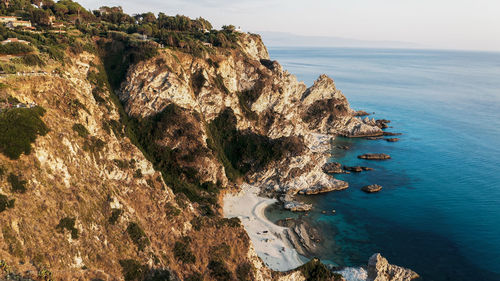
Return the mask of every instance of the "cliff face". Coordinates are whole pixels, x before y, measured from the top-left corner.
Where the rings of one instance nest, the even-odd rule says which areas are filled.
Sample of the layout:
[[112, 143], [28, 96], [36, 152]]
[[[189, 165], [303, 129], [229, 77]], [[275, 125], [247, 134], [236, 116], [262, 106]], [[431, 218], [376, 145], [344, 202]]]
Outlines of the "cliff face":
[[[328, 147], [328, 141], [333, 135], [358, 136], [382, 135], [382, 131], [378, 127], [366, 124], [355, 116], [344, 95], [336, 88], [332, 79], [322, 74], [310, 89], [281, 67], [278, 62], [269, 60], [267, 50], [258, 36], [241, 34], [240, 44], [245, 47], [220, 53], [214, 53], [201, 58], [170, 50], [163, 51], [159, 57], [138, 64], [130, 69], [119, 95], [129, 115], [139, 119], [156, 116], [172, 105], [182, 108], [185, 114], [198, 117], [208, 124], [212, 124], [228, 107], [234, 115], [234, 125], [239, 132], [258, 135], [273, 140], [289, 140], [295, 138], [293, 142], [294, 149], [287, 147], [283, 156], [264, 163], [264, 167], [250, 171], [249, 178], [254, 184], [282, 193], [314, 193], [346, 188], [347, 184], [324, 174], [320, 168], [327, 159], [323, 153]], [[205, 153], [184, 166], [195, 167], [203, 181], [221, 182], [225, 184], [224, 171], [215, 154]], [[197, 141], [197, 147], [208, 148], [211, 137], [206, 127], [186, 126], [192, 136], [191, 141]], [[180, 138], [164, 135], [162, 140], [164, 144], [192, 151]]]
[[[239, 49], [214, 49], [202, 58], [166, 48], [153, 58], [131, 66], [117, 94], [121, 104], [110, 90], [104, 66], [99, 57], [92, 53], [67, 54], [64, 65], [51, 59], [46, 66], [36, 68], [41, 74], [2, 75], [2, 94], [26, 103], [36, 103], [46, 111], [41, 119], [48, 129], [32, 139], [31, 153], [21, 154], [18, 160], [0, 153], [0, 273], [11, 271], [35, 279], [42, 279], [50, 275], [57, 280], [133, 280], [169, 277], [173, 280], [204, 276], [205, 280], [217, 280], [221, 276], [243, 280], [270, 280], [273, 274], [256, 255], [243, 228], [238, 221], [220, 218], [220, 189], [235, 187], [244, 179], [274, 194], [316, 193], [345, 188], [347, 184], [324, 173], [321, 168], [327, 159], [323, 152], [329, 148], [329, 141], [333, 135], [359, 136], [380, 135], [381, 130], [356, 118], [345, 97], [327, 76], [321, 76], [309, 89], [270, 58], [259, 36], [240, 34]], [[302, 280], [301, 272], [279, 275], [282, 280]], [[11, 120], [2, 114], [2, 122]], [[7, 140], [14, 144], [15, 137]]]
[[[96, 55], [85, 52], [79, 55], [67, 54], [65, 65], [49, 60], [46, 66], [23, 75], [2, 75], [0, 82], [5, 86], [0, 93], [24, 104], [35, 103], [46, 111], [42, 119], [49, 133], [39, 135], [31, 146], [31, 153], [20, 155], [19, 159], [12, 159], [0, 153], [0, 266], [0, 276], [12, 272], [34, 280], [95, 280], [170, 280], [182, 280], [190, 276], [205, 276], [206, 280], [212, 279], [216, 272], [230, 276], [238, 275], [249, 280], [269, 280], [271, 273], [254, 252], [247, 235], [239, 223], [213, 215], [204, 217], [197, 204], [192, 204], [183, 194], [176, 196], [164, 181], [161, 174], [128, 137], [117, 104], [108, 88], [103, 65]], [[191, 127], [193, 134], [179, 138], [176, 125], [166, 124], [158, 128], [161, 146], [179, 147], [188, 151], [206, 147], [204, 123], [185, 107], [178, 110], [184, 124]], [[228, 183], [221, 164], [214, 159], [212, 151], [205, 151], [207, 157], [199, 160], [204, 169], [203, 178]], [[22, 135], [29, 119], [2, 127], [2, 139], [15, 126]], [[2, 114], [28, 112], [35, 109], [21, 108], [0, 111], [1, 122], [12, 122]], [[19, 135], [9, 140], [13, 146]]]

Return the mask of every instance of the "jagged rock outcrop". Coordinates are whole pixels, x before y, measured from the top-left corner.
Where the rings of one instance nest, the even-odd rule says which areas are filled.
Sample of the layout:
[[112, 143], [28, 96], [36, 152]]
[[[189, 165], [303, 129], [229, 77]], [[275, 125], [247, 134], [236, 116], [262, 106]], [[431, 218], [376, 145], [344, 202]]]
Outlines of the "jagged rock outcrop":
[[368, 274], [367, 281], [408, 281], [413, 280], [419, 278], [419, 275], [415, 272], [409, 269], [404, 268], [399, 266], [389, 264], [387, 260], [378, 253], [371, 256], [368, 262]]
[[[125, 104], [125, 109], [131, 117], [146, 118], [159, 114], [172, 104], [182, 108], [186, 113], [197, 116], [209, 124], [227, 108], [231, 108], [236, 118], [236, 128], [241, 131], [247, 131], [273, 139], [294, 136], [302, 136], [306, 149], [298, 155], [286, 157], [273, 162], [250, 175], [253, 182], [264, 188], [282, 193], [296, 193], [313, 194], [346, 188], [346, 184], [324, 173], [320, 167], [328, 160], [323, 154], [329, 147], [328, 139], [321, 136], [343, 135], [352, 137], [382, 135], [382, 131], [377, 126], [366, 124], [356, 117], [356, 112], [350, 108], [346, 98], [336, 87], [332, 79], [322, 74], [310, 88], [297, 81], [296, 77], [283, 70], [279, 63], [270, 60], [265, 47], [259, 37], [242, 33], [240, 37], [243, 48], [231, 51], [231, 55], [214, 54], [206, 58], [199, 58], [186, 54], [166, 49], [160, 56], [148, 61], [142, 62], [130, 69], [120, 92], [120, 98]], [[218, 160], [216, 155], [205, 155], [205, 164], [199, 163], [194, 165], [201, 174], [223, 174], [223, 167], [216, 164]], [[200, 128], [199, 147], [207, 147], [207, 141], [210, 137], [206, 129]], [[165, 145], [172, 147], [168, 140], [164, 140]], [[203, 177], [215, 183], [215, 178]]]
[[374, 193], [378, 192], [382, 190], [382, 186], [375, 184], [371, 185], [369, 185], [362, 187], [362, 191], [366, 192], [367, 193]]

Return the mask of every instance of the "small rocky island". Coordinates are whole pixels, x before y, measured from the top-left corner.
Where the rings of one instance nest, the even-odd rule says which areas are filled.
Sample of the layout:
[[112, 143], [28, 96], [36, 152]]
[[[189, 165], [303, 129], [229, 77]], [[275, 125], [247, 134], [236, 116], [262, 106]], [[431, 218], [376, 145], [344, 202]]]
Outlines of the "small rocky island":
[[371, 185], [369, 185], [362, 187], [362, 190], [367, 193], [374, 193], [378, 192], [382, 190], [382, 186], [375, 184]]
[[365, 154], [358, 156], [359, 159], [372, 160], [384, 160], [391, 159], [391, 156], [383, 153], [368, 153], [366, 154]]

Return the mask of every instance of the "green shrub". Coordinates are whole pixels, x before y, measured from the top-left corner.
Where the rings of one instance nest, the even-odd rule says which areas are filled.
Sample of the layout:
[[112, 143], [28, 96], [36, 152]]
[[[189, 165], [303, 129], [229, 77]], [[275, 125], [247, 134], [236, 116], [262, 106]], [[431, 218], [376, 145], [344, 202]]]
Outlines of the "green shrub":
[[150, 246], [150, 242], [142, 228], [136, 223], [132, 222], [130, 222], [127, 228], [127, 232], [129, 236], [133, 242], [137, 247], [139, 251], [143, 251], [149, 244]]
[[231, 250], [230, 246], [225, 243], [223, 243], [217, 246], [214, 246], [210, 248], [211, 259], [213, 260], [224, 261], [231, 257]]
[[135, 178], [139, 178], [138, 179], [143, 177], [142, 171], [141, 169], [137, 169], [134, 173], [133, 177]]
[[215, 260], [211, 260], [208, 265], [208, 269], [210, 270], [210, 274], [215, 280], [222, 281], [228, 281], [233, 280], [233, 278], [232, 274], [228, 269], [225, 263], [221, 261]]
[[208, 144], [214, 151], [224, 165], [228, 178], [233, 179], [236, 175], [243, 174], [263, 168], [272, 161], [278, 160], [287, 157], [297, 155], [306, 148], [302, 139], [298, 137], [286, 137], [278, 139], [271, 139], [266, 136], [256, 134], [250, 131], [239, 132], [236, 127], [236, 118], [232, 109], [227, 108], [208, 125], [211, 140]]
[[303, 274], [307, 281], [334, 281], [338, 280], [340, 281], [342, 277], [337, 274], [335, 274], [331, 271], [318, 259], [314, 258], [307, 263], [298, 268]]
[[122, 268], [122, 273], [124, 277], [125, 281], [142, 281], [147, 270], [147, 267], [138, 262], [138, 261], [130, 259], [126, 259], [128, 260], [120, 260], [119, 262]]
[[167, 217], [170, 219], [174, 217], [180, 216], [181, 210], [177, 208], [172, 204], [168, 202], [167, 202], [165, 206], [166, 212]]
[[108, 222], [112, 225], [114, 225], [118, 220], [123, 213], [123, 210], [119, 209], [112, 209], [112, 212], [110, 218], [109, 217]]
[[33, 51], [33, 48], [30, 46], [22, 43], [16, 42], [12, 42], [4, 45], [0, 45], [0, 54], [3, 54], [16, 55], [29, 53]]
[[238, 280], [241, 281], [249, 281], [253, 280], [253, 267], [251, 264], [244, 262], [246, 263], [239, 264], [236, 270], [236, 275]]
[[33, 143], [38, 135], [43, 136], [47, 134], [49, 130], [41, 118], [44, 115], [45, 111], [42, 107], [28, 108], [18, 108], [6, 110], [0, 113], [0, 152], [12, 159], [18, 159], [22, 153], [28, 155], [31, 151], [31, 143]]
[[118, 168], [123, 169], [128, 169], [129, 167], [129, 162], [124, 160], [116, 159], [113, 160], [113, 161]]
[[76, 220], [75, 218], [66, 217], [62, 219], [61, 219], [59, 223], [56, 227], [56, 228], [60, 233], [64, 233], [64, 230], [67, 230], [71, 232], [71, 238], [74, 239], [78, 239], [79, 237], [78, 229], [75, 228], [75, 224]]
[[105, 142], [98, 138], [94, 136], [93, 135], [90, 139], [86, 139], [84, 143], [83, 149], [90, 152], [95, 153], [102, 151], [106, 144]]
[[73, 131], [77, 132], [79, 136], [83, 138], [87, 138], [88, 137], [90, 133], [89, 132], [84, 125], [80, 124], [74, 124], [72, 127]]
[[13, 199], [9, 200], [8, 197], [2, 194], [0, 194], [0, 213], [4, 211], [8, 208], [14, 208], [15, 203], [15, 199]]
[[190, 242], [190, 241], [187, 237], [183, 237], [182, 241], [177, 241], [174, 246], [174, 257], [185, 264], [190, 264], [195, 263], [196, 259], [195, 257], [189, 248]]
[[20, 193], [25, 193], [26, 191], [26, 181], [19, 178], [20, 177], [11, 173], [8, 177], [8, 181], [11, 185], [11, 189], [13, 192]]
[[26, 65], [31, 66], [45, 66], [46, 63], [38, 55], [34, 54], [30, 54], [26, 55], [21, 58], [21, 62]]
[[6, 245], [8, 245], [8, 249], [9, 253], [19, 258], [24, 258], [24, 254], [23, 247], [21, 243], [17, 237], [15, 231], [7, 224], [2, 226], [2, 230], [3, 238], [5, 242]]

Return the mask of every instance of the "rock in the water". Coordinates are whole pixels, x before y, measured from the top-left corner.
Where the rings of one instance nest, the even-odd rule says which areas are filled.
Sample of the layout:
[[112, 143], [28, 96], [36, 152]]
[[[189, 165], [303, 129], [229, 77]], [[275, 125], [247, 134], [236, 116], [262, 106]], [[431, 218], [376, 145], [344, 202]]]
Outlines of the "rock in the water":
[[368, 274], [367, 281], [408, 281], [413, 280], [419, 278], [419, 275], [415, 272], [409, 269], [404, 268], [399, 266], [389, 264], [387, 260], [378, 253], [371, 256], [368, 262]]
[[358, 111], [353, 115], [359, 117], [368, 116], [371, 114], [366, 112], [367, 111], [360, 110]]
[[382, 190], [382, 186], [375, 184], [371, 185], [365, 186], [361, 189], [365, 192], [370, 193], [380, 192], [378, 191]]
[[391, 159], [391, 157], [389, 155], [381, 153], [370, 153], [366, 154], [358, 156], [359, 159], [372, 160], [382, 160]]
[[284, 202], [284, 208], [293, 212], [303, 212], [310, 211], [312, 208], [312, 204], [307, 204], [302, 202], [292, 201], [286, 201], [288, 202]]
[[367, 137], [364, 139], [371, 140], [378, 140], [382, 138], [383, 137]]
[[401, 139], [397, 138], [389, 138], [385, 139], [387, 142], [397, 142]]
[[376, 120], [375, 123], [376, 126], [382, 129], [388, 128], [390, 126], [386, 125], [391, 122], [390, 120], [382, 119], [380, 120]]
[[325, 173], [332, 174], [337, 174], [344, 173], [344, 172], [341, 167], [342, 166], [340, 163], [334, 162], [330, 162], [332, 163], [326, 163], [322, 168]]
[[351, 148], [349, 146], [345, 145], [337, 145], [336, 148], [344, 150], [348, 150]]
[[385, 132], [384, 133], [383, 131], [383, 136], [398, 136], [403, 134], [400, 133]]
[[358, 173], [364, 171], [370, 171], [374, 169], [372, 168], [360, 166], [354, 166], [352, 167], [348, 166], [344, 166], [343, 168], [344, 170]]
[[332, 191], [347, 189], [349, 185], [348, 184], [347, 182], [341, 180], [335, 179], [334, 180], [336, 181], [331, 183], [331, 185], [325, 186], [313, 186], [299, 191], [298, 193], [302, 195], [311, 195], [329, 192]]

